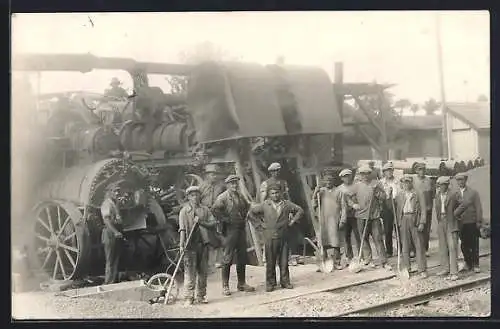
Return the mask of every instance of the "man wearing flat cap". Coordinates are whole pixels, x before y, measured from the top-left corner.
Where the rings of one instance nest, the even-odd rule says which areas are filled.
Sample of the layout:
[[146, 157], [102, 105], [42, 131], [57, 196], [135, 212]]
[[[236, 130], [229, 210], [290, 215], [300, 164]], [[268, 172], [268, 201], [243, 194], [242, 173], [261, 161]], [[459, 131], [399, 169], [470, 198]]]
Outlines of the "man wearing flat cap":
[[236, 256], [236, 267], [238, 283], [236, 288], [240, 291], [252, 292], [256, 289], [246, 284], [245, 269], [246, 271], [247, 254], [246, 219], [250, 205], [241, 194], [239, 190], [239, 177], [235, 175], [229, 175], [226, 179], [227, 190], [218, 196], [212, 208], [212, 212], [217, 219], [221, 222], [223, 227], [222, 234], [225, 240], [223, 248], [222, 271], [222, 281], [223, 295], [227, 296], [231, 295], [229, 284], [230, 268]]
[[[340, 172], [339, 176], [343, 183], [336, 189], [341, 193], [342, 210], [342, 214], [345, 214], [345, 224], [343, 229], [345, 246], [346, 258], [350, 262], [354, 256], [358, 254], [361, 241], [358, 227], [357, 222], [355, 215], [355, 210], [351, 207], [347, 201], [348, 197], [349, 199], [353, 193], [353, 172], [349, 169], [344, 169]], [[353, 247], [351, 239], [352, 234], [354, 237], [355, 241], [354, 248], [354, 253], [353, 251]]]
[[256, 204], [251, 207], [249, 213], [249, 218], [256, 223], [256, 227], [263, 231], [266, 259], [266, 292], [272, 291], [277, 287], [276, 276], [276, 264], [277, 262], [280, 270], [280, 284], [282, 288], [293, 289], [290, 279], [288, 264], [290, 234], [289, 229], [302, 217], [304, 212], [302, 208], [288, 200], [284, 200], [281, 188], [278, 184], [272, 184], [268, 185], [269, 198], [260, 204]]
[[[353, 195], [348, 200], [349, 204], [355, 211], [355, 215], [357, 219], [358, 228], [362, 239], [364, 239], [363, 246], [363, 258], [366, 265], [372, 262], [372, 254], [369, 242], [369, 236], [371, 235], [374, 241], [379, 257], [379, 264], [374, 263], [370, 266], [375, 267], [378, 265], [390, 270], [391, 266], [387, 262], [387, 258], [383, 240], [384, 238], [384, 231], [382, 225], [381, 217], [382, 203], [386, 200], [386, 195], [383, 187], [380, 182], [372, 178], [372, 169], [367, 166], [363, 166], [358, 169], [360, 176], [360, 181], [354, 184], [353, 191]], [[363, 237], [363, 231], [366, 224], [366, 231]]]
[[423, 242], [426, 254], [428, 257], [430, 235], [432, 220], [432, 207], [435, 191], [435, 189], [433, 189], [431, 179], [425, 175], [426, 165], [425, 163], [418, 163], [415, 168], [417, 176], [414, 180], [414, 187], [422, 193], [424, 197], [426, 210], [425, 214], [426, 218], [426, 222], [423, 233], [422, 231]]
[[[219, 181], [218, 169], [215, 164], [209, 164], [205, 166], [205, 179], [200, 186], [201, 199], [201, 203], [209, 208], [211, 208], [215, 202], [216, 198], [223, 192], [225, 191], [225, 185]], [[217, 234], [211, 234], [209, 238], [211, 239], [210, 249], [209, 254], [212, 261], [210, 264], [215, 263], [216, 268], [221, 268], [221, 260], [222, 256], [221, 243], [218, 238]], [[221, 231], [219, 226], [219, 231]]]
[[413, 176], [405, 175], [402, 179], [404, 189], [398, 193], [395, 200], [396, 212], [396, 218], [398, 226], [400, 230], [402, 243], [403, 267], [410, 271], [410, 245], [412, 240], [416, 250], [416, 256], [418, 267], [418, 276], [421, 278], [427, 278], [427, 263], [423, 241], [422, 233], [426, 222], [426, 208], [424, 196], [421, 191], [415, 189], [413, 183]]
[[453, 281], [458, 280], [458, 247], [459, 229], [458, 222], [454, 215], [454, 211], [458, 205], [456, 195], [450, 191], [449, 187], [450, 181], [450, 177], [442, 176], [437, 179], [438, 191], [434, 199], [434, 210], [436, 215], [438, 226], [437, 230], [439, 242], [440, 264], [441, 269], [437, 274], [440, 276], [447, 276], [447, 278]]
[[121, 98], [126, 98], [129, 96], [128, 95], [125, 89], [121, 87], [122, 84], [118, 78], [114, 77], [113, 77], [110, 83], [110, 88], [105, 91], [105, 95], [108, 96], [116, 97]]
[[393, 242], [394, 220], [394, 212], [393, 205], [395, 198], [399, 191], [399, 183], [394, 176], [394, 167], [391, 161], [383, 165], [382, 172], [384, 177], [380, 181], [386, 194], [386, 199], [382, 205], [382, 217], [384, 222], [385, 244], [387, 254], [388, 258], [393, 256]]
[[479, 237], [483, 219], [482, 216], [482, 206], [478, 192], [467, 185], [467, 179], [468, 177], [466, 173], [458, 173], [455, 176], [459, 189], [456, 193], [456, 197], [458, 201], [458, 205], [454, 212], [455, 217], [459, 220], [460, 232], [461, 248], [464, 258], [465, 266], [463, 270], [467, 271], [472, 270], [477, 273], [480, 273], [479, 260]]
[[260, 190], [260, 202], [265, 201], [268, 197], [268, 185], [275, 185], [279, 186], [284, 199], [287, 200], [289, 199], [289, 190], [287, 182], [284, 180], [279, 178], [281, 167], [280, 163], [275, 162], [268, 167], [268, 171], [270, 175], [270, 178], [261, 183]]
[[[179, 216], [180, 248], [185, 251], [184, 256], [184, 271], [185, 275], [184, 282], [184, 288], [185, 306], [192, 305], [194, 301], [201, 303], [207, 303], [206, 291], [208, 270], [208, 245], [209, 243], [207, 230], [214, 230], [216, 223], [208, 207], [201, 204], [201, 195], [199, 187], [195, 186], [191, 186], [186, 191], [188, 201], [180, 211]], [[187, 240], [191, 231], [193, 231], [189, 240]], [[195, 286], [196, 288], [196, 301], [195, 298]]]
[[311, 203], [316, 214], [319, 205], [320, 211], [318, 220], [322, 228], [319, 244], [320, 242], [324, 249], [325, 254], [320, 256], [327, 258], [327, 249], [333, 249], [333, 259], [335, 263], [335, 268], [341, 270], [341, 254], [340, 250], [343, 231], [341, 231], [345, 225], [346, 216], [341, 212], [346, 209], [342, 207], [342, 194], [338, 192], [334, 185], [334, 179], [333, 172], [329, 171], [326, 171], [323, 176], [325, 183], [324, 187], [316, 186], [316, 187], [313, 193]]

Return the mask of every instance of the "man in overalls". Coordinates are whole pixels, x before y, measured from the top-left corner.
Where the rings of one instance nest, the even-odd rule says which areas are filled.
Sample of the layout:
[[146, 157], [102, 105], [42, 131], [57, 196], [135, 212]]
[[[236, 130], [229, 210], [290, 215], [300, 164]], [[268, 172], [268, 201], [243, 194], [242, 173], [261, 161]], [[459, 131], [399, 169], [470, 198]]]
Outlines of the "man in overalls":
[[458, 205], [457, 202], [456, 195], [449, 190], [450, 178], [443, 176], [437, 179], [437, 183], [439, 190], [434, 199], [434, 210], [436, 215], [438, 226], [439, 251], [440, 255], [440, 265], [442, 269], [437, 274], [441, 276], [449, 275], [447, 279], [454, 281], [458, 279], [458, 247], [459, 229], [458, 222], [454, 215], [454, 211]]
[[[280, 273], [280, 284], [282, 288], [293, 289], [290, 279], [288, 264], [289, 244], [289, 228], [301, 218], [304, 212], [302, 208], [295, 204], [287, 200], [283, 200], [281, 188], [278, 184], [268, 185], [268, 190], [269, 198], [262, 203], [252, 206], [249, 212], [249, 218], [258, 223], [257, 227], [261, 228], [263, 232], [265, 244], [266, 261], [266, 292], [272, 291], [277, 287], [276, 276], [276, 263], [278, 262]], [[263, 222], [258, 219], [257, 217], [263, 217]]]
[[118, 185], [113, 185], [108, 190], [101, 206], [101, 215], [103, 219], [104, 227], [102, 231], [101, 238], [104, 247], [105, 257], [105, 279], [104, 284], [118, 283], [119, 279], [119, 272], [118, 267], [123, 246], [123, 221], [117, 203], [120, 190]]
[[[185, 306], [193, 305], [195, 294], [195, 285], [196, 287], [196, 302], [201, 303], [208, 303], [206, 293], [208, 269], [208, 247], [209, 241], [207, 237], [209, 233], [207, 230], [215, 228], [216, 223], [208, 207], [201, 204], [199, 187], [195, 186], [191, 186], [186, 191], [188, 201], [181, 210], [179, 216], [180, 248], [185, 251], [184, 256], [184, 270], [185, 276], [184, 280], [185, 298]], [[192, 229], [193, 231], [189, 240], [187, 240]]]
[[212, 213], [223, 225], [222, 233], [224, 240], [222, 267], [222, 279], [223, 295], [227, 296], [231, 295], [229, 284], [230, 268], [234, 261], [234, 257], [236, 257], [236, 267], [238, 282], [237, 288], [239, 291], [252, 292], [256, 289], [246, 284], [245, 269], [246, 271], [247, 254], [246, 219], [250, 205], [241, 194], [239, 190], [239, 177], [235, 175], [229, 175], [224, 182], [227, 184], [227, 190], [218, 196], [212, 208]]
[[[344, 231], [345, 235], [344, 240], [345, 240], [346, 256], [347, 260], [350, 262], [354, 256], [358, 254], [361, 241], [358, 227], [354, 209], [350, 206], [347, 200], [353, 193], [353, 172], [349, 169], [343, 169], [339, 175], [343, 183], [338, 187], [339, 192], [342, 193], [341, 200], [342, 198], [342, 207], [344, 207], [343, 213], [345, 213], [346, 218], [345, 222]], [[354, 247], [354, 253], [353, 252], [353, 245], [351, 241], [351, 236], [354, 235], [355, 242]]]
[[268, 185], [277, 185], [280, 189], [284, 199], [289, 201], [289, 190], [287, 182], [284, 180], [279, 178], [281, 167], [280, 163], [275, 162], [268, 167], [268, 171], [271, 177], [263, 182], [261, 183], [260, 190], [260, 202], [264, 202], [268, 197]]
[[410, 244], [412, 240], [416, 250], [416, 255], [418, 267], [418, 276], [421, 278], [427, 278], [427, 260], [426, 260], [423, 234], [426, 220], [426, 208], [425, 199], [421, 192], [413, 187], [413, 177], [409, 176], [404, 176], [402, 180], [404, 188], [397, 196], [395, 201], [396, 205], [396, 212], [397, 220], [401, 235], [402, 243], [403, 267], [410, 271]]

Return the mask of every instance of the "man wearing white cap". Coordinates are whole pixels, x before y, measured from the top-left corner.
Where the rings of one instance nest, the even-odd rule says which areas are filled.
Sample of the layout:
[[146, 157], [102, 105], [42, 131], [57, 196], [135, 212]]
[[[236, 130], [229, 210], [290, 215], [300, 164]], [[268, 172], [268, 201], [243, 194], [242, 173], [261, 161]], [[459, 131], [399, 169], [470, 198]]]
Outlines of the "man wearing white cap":
[[391, 161], [383, 165], [382, 172], [384, 176], [380, 181], [383, 187], [386, 194], [386, 199], [382, 206], [382, 217], [384, 222], [385, 240], [385, 245], [388, 258], [393, 256], [393, 241], [394, 219], [394, 214], [393, 203], [396, 196], [399, 191], [399, 183], [394, 176], [394, 167]]
[[436, 215], [438, 226], [437, 230], [439, 242], [440, 264], [442, 270], [438, 272], [439, 276], [449, 275], [448, 278], [453, 281], [458, 280], [458, 249], [459, 227], [458, 222], [453, 213], [458, 204], [455, 194], [449, 191], [449, 187], [450, 181], [449, 177], [442, 176], [437, 179], [437, 185], [439, 190], [434, 199], [434, 210]]
[[483, 221], [482, 214], [482, 206], [478, 192], [466, 185], [468, 175], [464, 173], [460, 173], [455, 176], [459, 189], [460, 190], [455, 193], [458, 200], [458, 206], [454, 213], [455, 217], [460, 221], [460, 232], [461, 248], [464, 258], [465, 266], [463, 270], [467, 271], [473, 269], [475, 273], [480, 273], [479, 262], [479, 241], [480, 229]]
[[[343, 169], [339, 175], [343, 183], [337, 188], [342, 195], [342, 208], [343, 206], [342, 214], [345, 214], [346, 219], [344, 227], [345, 239], [346, 256], [349, 261], [356, 255], [359, 253], [360, 241], [361, 243], [360, 236], [355, 215], [355, 211], [349, 204], [347, 200], [353, 193], [353, 172], [349, 169]], [[351, 237], [354, 234], [355, 243], [354, 250], [354, 254], [353, 251]]]
[[279, 186], [284, 199], [287, 200], [289, 199], [289, 190], [287, 182], [284, 180], [279, 178], [281, 167], [280, 163], [275, 162], [268, 167], [268, 171], [271, 177], [263, 182], [260, 187], [260, 203], [266, 200], [268, 196], [268, 185], [277, 185]]
[[[348, 199], [350, 206], [354, 208], [356, 217], [358, 222], [358, 228], [361, 235], [361, 239], [364, 239], [363, 246], [363, 257], [366, 264], [371, 263], [372, 257], [371, 248], [369, 242], [369, 236], [371, 235], [374, 241], [379, 257], [379, 265], [391, 270], [391, 266], [387, 262], [387, 258], [383, 240], [384, 233], [381, 220], [381, 207], [386, 198], [385, 192], [381, 184], [371, 176], [372, 170], [367, 166], [363, 166], [357, 170], [359, 171], [361, 180], [354, 184], [352, 197]], [[366, 232], [362, 233], [366, 224]], [[371, 267], [377, 266], [374, 262]]]
[[[208, 245], [210, 241], [207, 238], [208, 235], [206, 230], [215, 228], [216, 223], [208, 207], [201, 204], [200, 199], [201, 194], [198, 186], [190, 186], [186, 191], [188, 201], [181, 210], [179, 216], [180, 248], [185, 251], [184, 256], [184, 271], [185, 275], [184, 282], [184, 288], [185, 306], [192, 305], [194, 301], [196, 286], [196, 301], [199, 303], [207, 303], [206, 293], [208, 265]], [[189, 242], [187, 239], [193, 229]]]
[[238, 283], [236, 288], [240, 291], [252, 292], [256, 289], [246, 284], [246, 278], [245, 274], [247, 259], [246, 219], [250, 205], [241, 194], [239, 190], [239, 177], [235, 175], [229, 175], [224, 182], [227, 184], [227, 190], [218, 196], [212, 208], [212, 212], [217, 219], [223, 224], [222, 234], [225, 240], [223, 249], [222, 270], [222, 279], [223, 295], [227, 296], [231, 295], [229, 284], [230, 268], [236, 257], [236, 267]]

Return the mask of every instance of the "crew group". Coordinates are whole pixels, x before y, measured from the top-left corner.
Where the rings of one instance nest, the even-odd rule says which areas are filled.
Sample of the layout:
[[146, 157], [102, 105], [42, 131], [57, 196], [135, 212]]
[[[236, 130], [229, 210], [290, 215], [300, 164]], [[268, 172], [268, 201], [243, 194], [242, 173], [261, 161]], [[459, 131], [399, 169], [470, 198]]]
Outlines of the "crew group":
[[[438, 274], [452, 280], [458, 280], [458, 241], [460, 237], [465, 264], [464, 271], [473, 270], [479, 273], [479, 231], [482, 221], [481, 205], [478, 193], [466, 185], [467, 175], [462, 173], [455, 176], [459, 189], [453, 192], [449, 187], [451, 180], [447, 177], [439, 177], [437, 181], [438, 189], [436, 194], [429, 178], [425, 176], [425, 164], [418, 164], [416, 178], [406, 175], [398, 181], [394, 176], [394, 168], [390, 162], [384, 165], [381, 179], [372, 165], [358, 168], [359, 179], [355, 181], [352, 170], [345, 169], [340, 172], [341, 185], [335, 188], [333, 172], [325, 172], [323, 186], [317, 186], [313, 194], [312, 204], [322, 228], [318, 243], [323, 246], [325, 258], [331, 249], [336, 269], [340, 270], [360, 253], [363, 264], [373, 267], [381, 266], [391, 270], [386, 258], [394, 256], [393, 232], [397, 230], [402, 251], [403, 267], [409, 270], [412, 253], [416, 256], [419, 277], [427, 277], [426, 255], [428, 251], [431, 221], [433, 210], [437, 216], [439, 243], [442, 270]], [[191, 186], [186, 191], [188, 201], [181, 210], [179, 216], [180, 247], [184, 254], [184, 291], [185, 305], [208, 302], [206, 292], [209, 254], [214, 248], [222, 252], [219, 258], [221, 271], [223, 295], [230, 296], [229, 280], [231, 264], [236, 264], [237, 286], [238, 291], [252, 292], [256, 289], [246, 283], [245, 267], [247, 263], [246, 220], [251, 221], [263, 238], [266, 263], [266, 291], [270, 292], [277, 288], [276, 262], [280, 271], [280, 287], [292, 290], [288, 266], [289, 257], [290, 229], [303, 215], [303, 209], [289, 200], [288, 184], [279, 177], [281, 167], [279, 163], [272, 163], [268, 169], [271, 177], [260, 185], [259, 203], [249, 203], [239, 190], [239, 176], [229, 175], [225, 180], [225, 187], [218, 183], [216, 166], [206, 166], [206, 180], [199, 186]], [[106, 281], [113, 282], [116, 270], [112, 255], [106, 253]], [[103, 234], [103, 242], [105, 246], [116, 241], [116, 234], [106, 225]], [[101, 209], [105, 224], [111, 222], [113, 209], [106, 200]], [[371, 235], [379, 258], [372, 261], [372, 250], [369, 239]], [[345, 262], [341, 261], [341, 254], [345, 254]]]

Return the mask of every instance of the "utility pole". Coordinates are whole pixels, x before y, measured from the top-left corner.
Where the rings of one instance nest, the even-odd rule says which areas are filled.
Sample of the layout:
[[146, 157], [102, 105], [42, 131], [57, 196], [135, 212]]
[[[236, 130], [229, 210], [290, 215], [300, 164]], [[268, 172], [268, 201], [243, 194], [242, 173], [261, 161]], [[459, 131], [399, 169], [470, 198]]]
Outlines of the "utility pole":
[[436, 14], [436, 37], [437, 45], [438, 67], [441, 96], [442, 125], [442, 157], [447, 159], [451, 158], [452, 151], [451, 144], [451, 135], [449, 127], [449, 114], [447, 110], [444, 83], [444, 78], [443, 65], [442, 54], [441, 29], [441, 23], [440, 14], [438, 11]]

